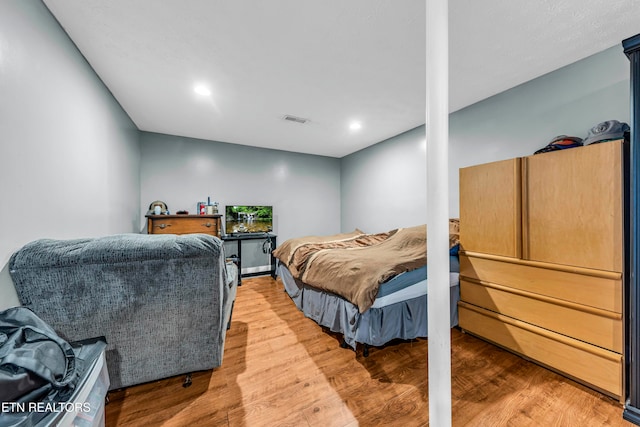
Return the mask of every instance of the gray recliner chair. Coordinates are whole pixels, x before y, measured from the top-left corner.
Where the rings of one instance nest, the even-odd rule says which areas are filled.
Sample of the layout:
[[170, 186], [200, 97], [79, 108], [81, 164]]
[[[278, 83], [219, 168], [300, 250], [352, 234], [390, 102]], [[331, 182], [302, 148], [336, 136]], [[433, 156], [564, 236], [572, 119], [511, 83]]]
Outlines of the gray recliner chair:
[[30, 308], [69, 342], [100, 336], [107, 337], [106, 359], [112, 390], [177, 375], [215, 368], [222, 364], [225, 338], [237, 289], [237, 270], [233, 263], [226, 264], [222, 242], [218, 238], [203, 234], [171, 235], [120, 234], [106, 237], [69, 240], [42, 239], [27, 244], [11, 256], [9, 267], [21, 304]]

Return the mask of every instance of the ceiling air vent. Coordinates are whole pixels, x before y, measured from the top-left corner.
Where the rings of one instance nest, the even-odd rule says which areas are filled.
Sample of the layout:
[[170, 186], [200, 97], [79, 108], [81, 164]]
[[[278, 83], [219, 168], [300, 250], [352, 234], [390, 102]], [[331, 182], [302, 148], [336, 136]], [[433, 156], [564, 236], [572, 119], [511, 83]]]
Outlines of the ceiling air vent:
[[289, 121], [298, 123], [303, 124], [307, 123], [311, 120], [307, 119], [298, 117], [290, 115], [286, 115], [282, 117], [285, 121]]

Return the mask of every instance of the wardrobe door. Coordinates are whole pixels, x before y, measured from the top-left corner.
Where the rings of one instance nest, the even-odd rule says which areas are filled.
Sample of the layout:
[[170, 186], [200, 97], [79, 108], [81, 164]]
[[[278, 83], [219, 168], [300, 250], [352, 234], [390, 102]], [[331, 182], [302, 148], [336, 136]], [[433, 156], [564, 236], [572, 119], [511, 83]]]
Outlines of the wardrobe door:
[[623, 221], [622, 210], [622, 141], [614, 141], [526, 157], [523, 161], [523, 259], [603, 270], [621, 272], [623, 247], [622, 234]]
[[521, 160], [517, 158], [469, 167], [460, 169], [460, 226], [461, 246], [464, 251], [478, 252], [517, 258], [521, 253], [521, 177], [520, 168]]

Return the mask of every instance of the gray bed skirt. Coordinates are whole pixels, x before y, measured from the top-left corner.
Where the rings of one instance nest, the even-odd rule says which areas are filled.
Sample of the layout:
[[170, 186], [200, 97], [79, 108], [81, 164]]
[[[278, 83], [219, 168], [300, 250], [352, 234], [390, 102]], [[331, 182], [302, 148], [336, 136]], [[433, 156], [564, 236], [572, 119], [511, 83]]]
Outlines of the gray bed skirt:
[[[394, 339], [410, 340], [415, 338], [428, 336], [427, 303], [428, 294], [378, 308], [371, 308], [361, 315], [357, 307], [342, 297], [309, 286], [293, 278], [284, 265], [278, 264], [277, 273], [283, 282], [285, 290], [295, 304], [306, 316], [320, 325], [328, 328], [332, 331], [343, 334], [345, 342], [355, 350], [357, 342], [373, 346], [381, 346]], [[457, 302], [459, 301], [459, 285], [450, 287], [450, 324], [452, 328], [458, 324]]]

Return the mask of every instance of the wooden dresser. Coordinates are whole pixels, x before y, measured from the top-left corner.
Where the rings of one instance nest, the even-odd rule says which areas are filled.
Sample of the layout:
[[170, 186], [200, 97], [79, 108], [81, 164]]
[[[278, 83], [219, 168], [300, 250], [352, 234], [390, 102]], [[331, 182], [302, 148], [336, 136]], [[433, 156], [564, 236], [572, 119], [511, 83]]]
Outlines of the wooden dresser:
[[459, 304], [459, 324], [461, 328], [614, 397], [623, 399], [623, 376], [623, 141], [614, 141], [460, 169], [461, 300]]
[[147, 226], [148, 234], [185, 234], [200, 233], [209, 234], [217, 237], [221, 237], [221, 219], [222, 215], [146, 215], [147, 221]]

